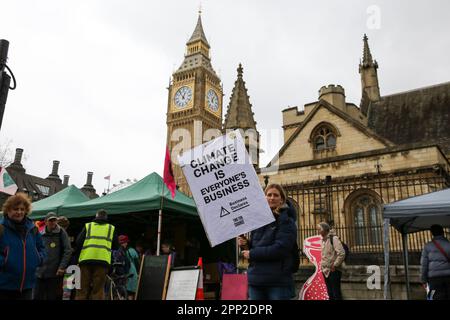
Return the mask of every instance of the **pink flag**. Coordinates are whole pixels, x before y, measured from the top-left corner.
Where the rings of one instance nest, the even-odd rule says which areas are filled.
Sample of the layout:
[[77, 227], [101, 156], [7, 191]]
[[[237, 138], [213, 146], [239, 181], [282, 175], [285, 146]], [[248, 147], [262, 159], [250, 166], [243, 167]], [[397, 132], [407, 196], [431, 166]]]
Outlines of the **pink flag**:
[[172, 200], [175, 196], [176, 185], [172, 169], [172, 165], [170, 157], [170, 153], [168, 147], [166, 147], [166, 152], [164, 168], [163, 180], [167, 187], [171, 192], [172, 198]]
[[109, 176], [104, 177], [104, 179], [109, 180], [110, 180], [111, 176], [112, 175], [107, 175]]

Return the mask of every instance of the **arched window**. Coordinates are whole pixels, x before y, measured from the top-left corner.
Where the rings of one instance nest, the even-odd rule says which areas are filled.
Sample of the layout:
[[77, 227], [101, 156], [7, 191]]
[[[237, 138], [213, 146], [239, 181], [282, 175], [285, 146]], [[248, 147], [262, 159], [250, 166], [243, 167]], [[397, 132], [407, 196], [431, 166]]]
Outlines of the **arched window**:
[[325, 142], [322, 136], [318, 136], [317, 138], [316, 136], [315, 145], [315, 149], [317, 150], [321, 150], [325, 149]]
[[377, 199], [372, 195], [368, 193], [363, 193], [355, 198], [351, 203], [350, 208], [353, 225], [355, 229], [355, 245], [367, 245], [372, 244], [377, 245], [381, 245], [382, 224], [381, 219], [381, 205], [378, 199]]
[[331, 150], [336, 148], [336, 144], [338, 133], [336, 129], [329, 124], [325, 123], [320, 123], [313, 131], [311, 137], [312, 144], [315, 151]]

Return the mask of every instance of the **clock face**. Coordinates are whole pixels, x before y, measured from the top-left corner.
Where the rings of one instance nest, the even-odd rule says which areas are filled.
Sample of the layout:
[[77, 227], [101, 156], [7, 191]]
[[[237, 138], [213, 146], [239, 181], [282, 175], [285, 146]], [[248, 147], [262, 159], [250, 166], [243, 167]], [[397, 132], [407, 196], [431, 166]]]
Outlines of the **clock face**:
[[192, 91], [189, 87], [185, 86], [179, 88], [175, 94], [174, 98], [175, 104], [178, 108], [183, 108], [189, 103], [192, 98]]
[[219, 107], [219, 102], [218, 97], [214, 90], [210, 89], [207, 94], [207, 97], [208, 107], [215, 112], [217, 112]]

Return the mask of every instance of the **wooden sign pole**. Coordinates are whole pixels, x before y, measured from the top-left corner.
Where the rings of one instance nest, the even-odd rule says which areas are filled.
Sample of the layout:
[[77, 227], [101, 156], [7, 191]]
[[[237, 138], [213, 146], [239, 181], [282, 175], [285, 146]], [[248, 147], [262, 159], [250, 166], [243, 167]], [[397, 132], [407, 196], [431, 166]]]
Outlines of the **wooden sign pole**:
[[164, 284], [162, 298], [162, 300], [166, 300], [167, 291], [168, 281], [170, 273], [171, 263], [171, 255], [169, 255], [168, 258], [167, 266], [166, 268], [166, 272]]
[[140, 285], [142, 273], [144, 261], [145, 261], [145, 255], [144, 253], [141, 259], [139, 274], [138, 278], [136, 294], [134, 298], [136, 300], [137, 300], [139, 292]]

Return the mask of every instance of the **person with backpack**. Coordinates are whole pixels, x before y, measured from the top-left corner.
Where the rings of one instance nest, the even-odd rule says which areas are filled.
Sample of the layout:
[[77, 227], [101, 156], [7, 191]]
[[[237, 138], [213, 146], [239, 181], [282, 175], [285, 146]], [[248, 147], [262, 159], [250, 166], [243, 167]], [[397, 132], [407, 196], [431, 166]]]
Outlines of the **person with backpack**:
[[46, 256], [45, 249], [41, 235], [28, 215], [31, 211], [31, 202], [27, 195], [23, 193], [19, 193], [8, 198], [3, 207], [3, 219], [0, 223], [0, 300], [32, 300], [32, 290], [36, 281], [36, 270], [43, 262]]
[[132, 263], [127, 254], [124, 240], [124, 236], [119, 236], [118, 239], [120, 245], [118, 249], [112, 251], [112, 261], [109, 273], [112, 280], [114, 281], [116, 288], [122, 297], [126, 299], [128, 298], [128, 294], [127, 289], [128, 278], [130, 274], [130, 270]]
[[58, 216], [53, 212], [49, 212], [45, 218], [45, 228], [42, 233], [42, 238], [46, 249], [47, 257], [42, 266], [38, 268], [36, 272], [37, 280], [36, 286], [34, 289], [34, 300], [61, 300], [63, 291], [63, 277], [65, 273], [65, 270], [69, 264], [72, 252], [69, 237], [66, 231], [57, 224]]
[[322, 238], [321, 264], [321, 268], [327, 288], [329, 300], [342, 300], [341, 287], [341, 283], [342, 269], [346, 255], [346, 252], [342, 243], [333, 230], [331, 230], [330, 225], [324, 221], [318, 224], [318, 230]]
[[118, 237], [120, 246], [125, 250], [125, 254], [127, 258], [130, 262], [130, 267], [128, 273], [130, 276], [128, 279], [127, 283], [128, 299], [133, 301], [137, 290], [138, 280], [138, 275], [140, 268], [140, 258], [138, 252], [133, 248], [129, 244], [129, 239], [127, 235], [121, 235]]
[[421, 257], [421, 280], [425, 288], [428, 282], [431, 300], [450, 300], [450, 242], [445, 237], [443, 227], [440, 225], [432, 225], [430, 229], [433, 239], [425, 245]]
[[266, 187], [265, 194], [270, 208], [271, 208], [275, 221], [251, 232], [250, 240], [243, 236], [238, 237], [239, 244], [243, 249], [247, 244], [249, 249], [240, 251], [244, 258], [249, 259], [249, 265], [247, 274], [248, 278], [248, 291], [250, 300], [289, 300], [292, 296], [292, 285], [293, 281], [292, 272], [293, 263], [292, 250], [297, 238], [297, 229], [294, 221], [288, 214], [289, 207], [286, 203], [286, 194], [280, 184], [271, 184]]

